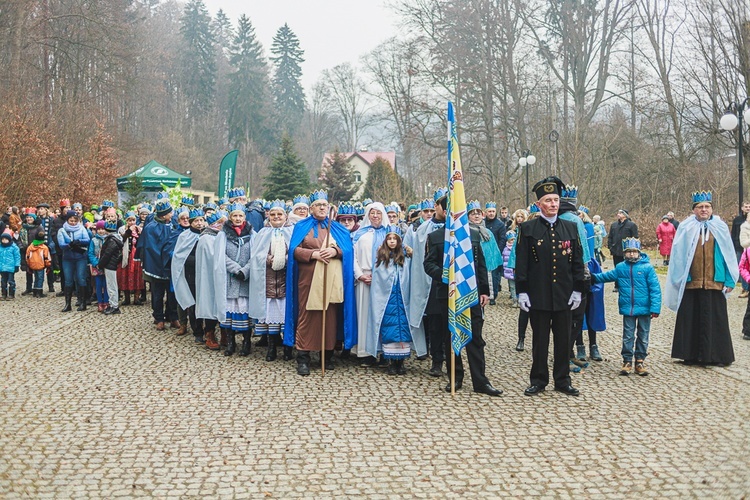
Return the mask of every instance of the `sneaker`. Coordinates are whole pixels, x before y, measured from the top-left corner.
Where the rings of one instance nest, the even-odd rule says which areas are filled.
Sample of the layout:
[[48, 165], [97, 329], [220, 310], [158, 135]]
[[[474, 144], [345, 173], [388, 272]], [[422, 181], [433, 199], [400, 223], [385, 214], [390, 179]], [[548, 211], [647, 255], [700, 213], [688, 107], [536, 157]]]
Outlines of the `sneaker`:
[[750, 335], [746, 334], [743, 335], [743, 340], [750, 340]]
[[597, 345], [595, 344], [589, 346], [590, 353], [590, 357], [593, 361], [600, 362], [603, 360], [601, 356]]
[[571, 360], [569, 364], [570, 366], [570, 372], [575, 373], [580, 373], [581, 369], [582, 368], [574, 364], [572, 360]]
[[626, 376], [632, 373], [633, 369], [632, 362], [624, 362], [621, 369], [620, 374], [621, 375]]
[[489, 305], [493, 305], [492, 306], [496, 305], [496, 303], [495, 299], [491, 299], [490, 298]]
[[635, 373], [640, 376], [644, 376], [648, 375], [648, 372], [646, 368], [645, 369], [644, 361], [640, 360], [637, 360], [635, 366]]
[[576, 358], [580, 360], [584, 360], [586, 359], [586, 355], [585, 346], [583, 345], [577, 345], [577, 353]]

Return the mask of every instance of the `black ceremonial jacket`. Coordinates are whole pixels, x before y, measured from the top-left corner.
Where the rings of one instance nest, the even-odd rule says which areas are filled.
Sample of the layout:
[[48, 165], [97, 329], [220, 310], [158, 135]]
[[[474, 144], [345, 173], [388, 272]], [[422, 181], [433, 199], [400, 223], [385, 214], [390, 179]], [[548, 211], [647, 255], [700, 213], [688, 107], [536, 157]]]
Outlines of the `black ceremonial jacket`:
[[528, 293], [532, 309], [548, 311], [558, 311], [570, 308], [568, 302], [573, 291], [584, 292], [584, 268], [581, 243], [578, 238], [577, 226], [573, 222], [557, 219], [553, 225], [541, 217], [520, 224], [516, 245], [516, 266], [515, 271], [516, 293]]

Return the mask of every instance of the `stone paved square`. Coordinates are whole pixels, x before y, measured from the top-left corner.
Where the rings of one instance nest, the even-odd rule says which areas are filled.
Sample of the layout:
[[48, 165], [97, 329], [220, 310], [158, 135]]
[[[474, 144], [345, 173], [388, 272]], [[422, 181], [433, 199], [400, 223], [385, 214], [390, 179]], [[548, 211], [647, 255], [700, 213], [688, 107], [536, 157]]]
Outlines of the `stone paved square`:
[[250, 358], [226, 357], [193, 344], [192, 336], [176, 337], [173, 330], [155, 331], [148, 306], [124, 307], [120, 316], [107, 317], [90, 308], [84, 313], [59, 313], [63, 299], [20, 297], [0, 304], [0, 376], [0, 498], [160, 497], [221, 498], [367, 497], [372, 498], [512, 497], [579, 498], [674, 497], [743, 498], [750, 492], [750, 342], [742, 340], [741, 323], [747, 302], [734, 292], [729, 300], [729, 316], [737, 362], [726, 368], [685, 367], [669, 358], [675, 315], [666, 309], [652, 324], [648, 377], [619, 377], [621, 321], [610, 285], [606, 287], [608, 332], [598, 334], [604, 360], [571, 377], [582, 394], [576, 399], [549, 390], [538, 397], [524, 397], [532, 354], [515, 352], [517, 311], [504, 298], [486, 310], [487, 373], [494, 385], [506, 391], [500, 399], [474, 394], [468, 384], [453, 397], [441, 391], [446, 381], [428, 377], [429, 361], [408, 360], [408, 376], [387, 376], [384, 371], [342, 361], [322, 379], [319, 369], [307, 378], [296, 376], [294, 361], [266, 363], [262, 348], [255, 348]]

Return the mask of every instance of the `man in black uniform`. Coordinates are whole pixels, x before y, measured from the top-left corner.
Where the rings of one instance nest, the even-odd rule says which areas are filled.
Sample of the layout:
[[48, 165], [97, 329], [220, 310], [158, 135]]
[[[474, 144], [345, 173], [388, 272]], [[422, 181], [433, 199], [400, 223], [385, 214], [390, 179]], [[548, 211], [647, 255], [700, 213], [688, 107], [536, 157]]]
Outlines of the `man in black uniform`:
[[528, 312], [533, 333], [533, 361], [530, 377], [530, 385], [524, 392], [530, 396], [543, 392], [549, 381], [548, 356], [550, 328], [554, 339], [554, 359], [553, 374], [555, 390], [576, 397], [580, 392], [572, 386], [569, 371], [569, 342], [572, 310], [580, 306], [584, 283], [584, 267], [581, 244], [575, 223], [557, 218], [563, 183], [556, 177], [548, 177], [534, 185], [533, 190], [539, 200], [535, 203], [540, 209], [540, 217], [520, 225], [516, 245], [516, 288], [518, 293], [519, 307]]
[[[428, 235], [427, 242], [427, 254], [424, 261], [424, 271], [433, 279], [425, 313], [428, 315], [430, 328], [442, 329], [449, 374], [451, 369], [450, 362], [451, 358], [455, 359], [455, 390], [461, 389], [464, 373], [461, 356], [451, 357], [451, 336], [448, 326], [448, 285], [442, 281], [444, 257], [445, 230], [439, 228]], [[484, 256], [482, 252], [479, 232], [472, 228], [471, 237], [480, 303], [471, 308], [472, 330], [472, 340], [466, 345], [466, 350], [473, 387], [475, 392], [499, 397], [503, 391], [493, 387], [485, 373], [485, 358], [484, 351], [485, 343], [482, 338], [483, 316], [482, 308], [489, 302], [489, 281]], [[444, 219], [448, 198], [442, 197], [435, 203], [436, 217]], [[451, 392], [450, 382], [445, 388], [446, 392]]]

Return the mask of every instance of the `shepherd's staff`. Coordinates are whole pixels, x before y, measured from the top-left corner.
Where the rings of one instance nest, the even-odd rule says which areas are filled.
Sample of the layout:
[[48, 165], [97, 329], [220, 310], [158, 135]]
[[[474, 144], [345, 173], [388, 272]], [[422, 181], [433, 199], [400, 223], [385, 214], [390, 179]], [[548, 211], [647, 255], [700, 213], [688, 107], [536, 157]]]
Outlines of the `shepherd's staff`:
[[[323, 270], [323, 298], [321, 344], [321, 372], [323, 377], [325, 374], [325, 350], [326, 328], [326, 315], [328, 306], [327, 301], [327, 281], [328, 267], [327, 263], [324, 263], [325, 266]], [[327, 249], [330, 241], [331, 226], [335, 211], [335, 207], [331, 205], [328, 215], [328, 230], [323, 247], [323, 249]]]

